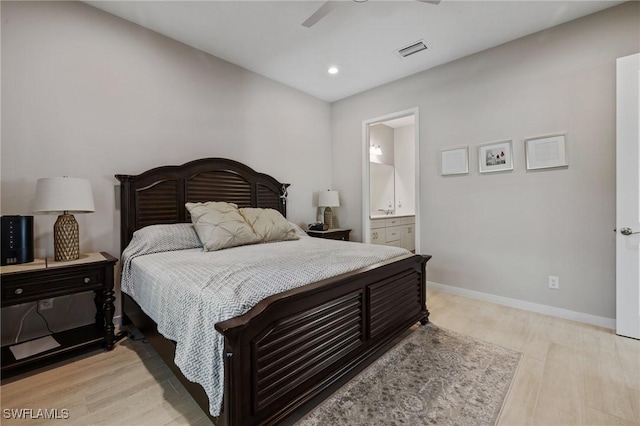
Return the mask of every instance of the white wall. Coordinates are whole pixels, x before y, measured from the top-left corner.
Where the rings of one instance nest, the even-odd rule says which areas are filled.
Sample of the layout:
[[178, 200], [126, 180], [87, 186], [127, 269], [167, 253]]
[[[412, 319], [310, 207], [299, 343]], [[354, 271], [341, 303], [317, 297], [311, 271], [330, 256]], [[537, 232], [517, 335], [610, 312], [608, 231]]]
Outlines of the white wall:
[[[622, 5], [515, 41], [359, 94], [332, 104], [333, 186], [341, 189], [345, 201], [341, 208], [341, 219], [354, 230], [353, 237], [361, 240], [361, 121], [416, 107], [420, 108], [421, 216], [421, 246], [423, 252], [433, 255], [428, 267], [428, 279], [440, 283], [608, 318], [615, 317], [615, 246], [615, 58], [640, 51], [640, 3], [630, 2]], [[558, 132], [567, 132], [570, 165], [568, 169], [525, 172], [524, 138]], [[478, 174], [477, 144], [504, 139], [513, 139], [515, 166], [514, 172], [485, 175]], [[439, 174], [440, 149], [466, 145], [471, 147], [470, 175], [442, 178]], [[548, 290], [547, 275], [560, 276], [560, 290]]]
[[[1, 214], [31, 214], [36, 180], [41, 177], [65, 175], [90, 179], [93, 187], [96, 213], [76, 216], [80, 225], [81, 251], [106, 251], [119, 257], [119, 212], [116, 197], [116, 173], [137, 174], [155, 166], [181, 163], [204, 157], [227, 157], [244, 163], [281, 181], [291, 183], [287, 212], [290, 219], [299, 224], [312, 222], [317, 210], [312, 201], [314, 190], [331, 187], [330, 105], [324, 102], [79, 2], [10, 2], [2, 1], [2, 103]], [[36, 255], [53, 255], [52, 230], [55, 216], [35, 216]]]

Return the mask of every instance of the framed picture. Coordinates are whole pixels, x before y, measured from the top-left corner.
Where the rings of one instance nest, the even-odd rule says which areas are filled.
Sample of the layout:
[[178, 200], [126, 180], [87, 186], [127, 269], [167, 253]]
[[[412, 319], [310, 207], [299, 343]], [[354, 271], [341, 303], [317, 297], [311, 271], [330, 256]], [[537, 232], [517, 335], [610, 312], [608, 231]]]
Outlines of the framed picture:
[[505, 141], [494, 142], [481, 145], [478, 147], [479, 169], [480, 173], [484, 173], [504, 171], [513, 170], [513, 157], [512, 142], [510, 139]]
[[525, 139], [525, 147], [527, 170], [531, 170], [548, 168], [567, 167], [568, 163], [566, 144], [566, 136], [563, 134], [554, 135]]
[[469, 170], [468, 164], [469, 164], [469, 147], [462, 147], [460, 148], [455, 148], [443, 150], [441, 152], [441, 175], [453, 175], [468, 174]]

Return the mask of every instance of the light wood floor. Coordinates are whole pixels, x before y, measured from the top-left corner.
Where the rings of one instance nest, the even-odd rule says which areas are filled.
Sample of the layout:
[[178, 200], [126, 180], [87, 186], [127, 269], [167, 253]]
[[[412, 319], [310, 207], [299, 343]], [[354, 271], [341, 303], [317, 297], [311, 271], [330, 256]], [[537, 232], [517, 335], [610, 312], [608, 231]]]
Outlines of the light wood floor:
[[[428, 303], [432, 322], [441, 327], [518, 351], [524, 355], [499, 421], [499, 425], [640, 425], [640, 341], [619, 337], [610, 330], [429, 290]], [[2, 424], [129, 425], [172, 425], [181, 424], [206, 425], [210, 423], [169, 370], [149, 346], [140, 342], [123, 341], [111, 352], [96, 352], [50, 369], [1, 384], [0, 395], [2, 408], [69, 409], [69, 419], [52, 421], [37, 420], [23, 421], [0, 419]]]

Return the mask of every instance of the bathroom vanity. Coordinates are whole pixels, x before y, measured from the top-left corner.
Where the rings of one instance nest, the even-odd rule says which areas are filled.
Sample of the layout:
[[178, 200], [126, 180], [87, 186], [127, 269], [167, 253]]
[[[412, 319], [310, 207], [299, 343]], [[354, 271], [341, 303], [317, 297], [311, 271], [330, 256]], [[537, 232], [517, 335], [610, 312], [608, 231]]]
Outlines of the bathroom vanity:
[[415, 215], [372, 215], [370, 221], [370, 242], [374, 244], [389, 245], [404, 248], [411, 251], [415, 250]]

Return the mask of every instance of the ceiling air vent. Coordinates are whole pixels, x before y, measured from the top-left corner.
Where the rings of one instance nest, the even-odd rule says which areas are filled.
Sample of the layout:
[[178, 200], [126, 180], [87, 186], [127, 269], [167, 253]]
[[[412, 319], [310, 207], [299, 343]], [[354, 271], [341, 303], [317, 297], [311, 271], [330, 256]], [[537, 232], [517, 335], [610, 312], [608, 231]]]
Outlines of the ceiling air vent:
[[423, 40], [421, 40], [399, 49], [395, 51], [397, 55], [404, 58], [419, 52], [428, 49]]

